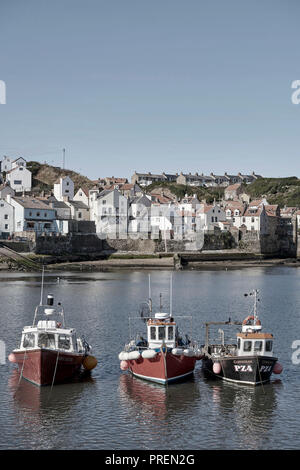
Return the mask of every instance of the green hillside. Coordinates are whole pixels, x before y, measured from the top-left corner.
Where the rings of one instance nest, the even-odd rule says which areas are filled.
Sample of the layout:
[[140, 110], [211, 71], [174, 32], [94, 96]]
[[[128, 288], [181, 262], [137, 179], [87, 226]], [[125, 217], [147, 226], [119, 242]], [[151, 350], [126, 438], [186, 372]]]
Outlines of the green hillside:
[[32, 173], [32, 184], [34, 192], [47, 191], [53, 190], [53, 184], [61, 177], [65, 176], [69, 176], [73, 180], [76, 192], [81, 185], [89, 189], [95, 185], [91, 180], [86, 177], [81, 175], [75, 171], [64, 169], [46, 164], [42, 164], [38, 162], [34, 161], [30, 161], [27, 163], [27, 167]]
[[251, 199], [255, 199], [261, 197], [265, 197], [270, 204], [277, 204], [281, 207], [288, 206], [300, 206], [300, 180], [296, 177], [289, 177], [285, 178], [260, 178], [251, 184], [249, 185], [244, 185], [245, 192], [250, 195]]

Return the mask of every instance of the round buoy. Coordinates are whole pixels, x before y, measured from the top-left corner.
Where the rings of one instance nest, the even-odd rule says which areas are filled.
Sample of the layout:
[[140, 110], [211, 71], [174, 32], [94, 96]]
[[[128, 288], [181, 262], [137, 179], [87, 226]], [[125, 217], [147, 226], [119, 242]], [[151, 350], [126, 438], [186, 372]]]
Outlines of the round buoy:
[[219, 362], [215, 362], [213, 365], [213, 371], [215, 374], [219, 374], [221, 371], [222, 370], [221, 365]]
[[283, 370], [283, 366], [278, 362], [277, 361], [273, 369], [273, 373], [278, 374], [280, 374]]
[[91, 370], [96, 367], [97, 363], [97, 359], [93, 356], [88, 355], [88, 356], [85, 357], [82, 364], [85, 369], [90, 371]]
[[124, 360], [120, 362], [120, 369], [124, 371], [128, 369], [129, 366], [128, 365], [127, 361], [124, 361]]
[[15, 363], [17, 362], [16, 357], [14, 353], [10, 353], [12, 354], [9, 354], [8, 359], [10, 362]]

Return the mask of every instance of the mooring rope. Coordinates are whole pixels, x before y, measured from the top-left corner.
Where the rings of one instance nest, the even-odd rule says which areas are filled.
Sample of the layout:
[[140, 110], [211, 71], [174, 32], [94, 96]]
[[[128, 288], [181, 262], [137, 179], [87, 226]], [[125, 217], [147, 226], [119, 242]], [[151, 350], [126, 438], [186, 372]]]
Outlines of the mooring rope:
[[18, 390], [23, 374], [24, 367], [25, 363], [26, 354], [27, 350], [25, 348], [25, 352], [24, 354], [22, 366], [18, 382], [16, 390], [14, 394], [14, 396], [15, 396]]
[[48, 401], [50, 400], [51, 395], [55, 379], [57, 368], [59, 355], [59, 351], [58, 349], [57, 354], [55, 366], [52, 382], [50, 391]]

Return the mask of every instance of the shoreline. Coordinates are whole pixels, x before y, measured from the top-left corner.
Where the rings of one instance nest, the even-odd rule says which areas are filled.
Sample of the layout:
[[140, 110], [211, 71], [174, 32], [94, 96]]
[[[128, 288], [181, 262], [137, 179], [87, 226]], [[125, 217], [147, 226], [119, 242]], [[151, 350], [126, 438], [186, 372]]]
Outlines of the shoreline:
[[[106, 259], [90, 259], [74, 260], [50, 263], [45, 263], [46, 271], [75, 271], [79, 272], [86, 271], [93, 271], [130, 270], [158, 269], [179, 270], [200, 270], [204, 269], [221, 270], [229, 270], [245, 268], [270, 267], [286, 266], [287, 267], [300, 267], [300, 259], [294, 258], [268, 258], [266, 259], [254, 257], [251, 259], [245, 257], [245, 259], [229, 259], [226, 255], [222, 260], [221, 256], [217, 259], [190, 260], [178, 265], [174, 255], [169, 256], [145, 255], [145, 258], [140, 254], [135, 257], [134, 255], [121, 255], [114, 257], [113, 256]], [[24, 267], [18, 265], [9, 267], [6, 263], [0, 263], [0, 272], [15, 272], [22, 271], [39, 272], [42, 266], [37, 262], [45, 257], [37, 257], [35, 262], [36, 267], [32, 266]]]

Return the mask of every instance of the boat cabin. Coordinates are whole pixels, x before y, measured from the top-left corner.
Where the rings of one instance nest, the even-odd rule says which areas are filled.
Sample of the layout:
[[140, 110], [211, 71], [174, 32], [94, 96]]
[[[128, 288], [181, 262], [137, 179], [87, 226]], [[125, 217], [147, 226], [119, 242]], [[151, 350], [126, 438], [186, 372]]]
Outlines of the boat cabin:
[[242, 333], [237, 333], [237, 356], [243, 356], [256, 355], [273, 357], [273, 335], [268, 333], [252, 332], [254, 333]]
[[24, 327], [22, 334], [19, 350], [30, 349], [45, 349], [58, 350], [66, 352], [82, 352], [84, 350], [81, 339], [77, 339], [75, 329], [60, 328], [56, 321], [40, 320], [36, 326]]
[[169, 348], [174, 348], [176, 340], [176, 324], [172, 318], [169, 313], [156, 313], [154, 318], [149, 319], [147, 323], [147, 328], [148, 342], [149, 348], [154, 349], [159, 348], [163, 345]]

